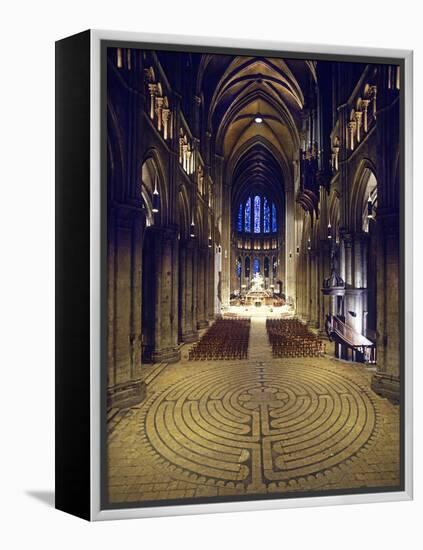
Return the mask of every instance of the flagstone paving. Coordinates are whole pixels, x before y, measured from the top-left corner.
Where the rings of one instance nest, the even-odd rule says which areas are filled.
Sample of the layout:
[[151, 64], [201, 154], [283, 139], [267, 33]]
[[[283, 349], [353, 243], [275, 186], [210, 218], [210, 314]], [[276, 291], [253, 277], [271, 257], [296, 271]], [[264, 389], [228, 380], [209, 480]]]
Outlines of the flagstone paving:
[[156, 377], [149, 375], [147, 399], [137, 407], [119, 411], [111, 417], [109, 424], [108, 455], [108, 497], [110, 503], [159, 501], [247, 495], [261, 497], [267, 494], [283, 497], [289, 492], [329, 491], [344, 489], [398, 487], [400, 480], [399, 455], [399, 407], [373, 393], [370, 387], [371, 374], [366, 366], [338, 361], [332, 357], [291, 359], [273, 359], [265, 330], [264, 319], [252, 319], [248, 360], [188, 362], [186, 348], [180, 362], [158, 369]]

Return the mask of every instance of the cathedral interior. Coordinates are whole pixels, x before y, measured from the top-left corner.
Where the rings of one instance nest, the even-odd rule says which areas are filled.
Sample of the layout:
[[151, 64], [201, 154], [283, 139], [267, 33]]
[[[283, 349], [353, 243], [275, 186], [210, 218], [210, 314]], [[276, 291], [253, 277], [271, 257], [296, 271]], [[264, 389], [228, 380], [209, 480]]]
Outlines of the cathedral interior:
[[107, 49], [107, 495], [109, 503], [183, 502], [309, 494], [398, 489], [401, 483], [400, 464], [400, 71], [395, 65], [311, 59], [164, 51], [116, 47]]

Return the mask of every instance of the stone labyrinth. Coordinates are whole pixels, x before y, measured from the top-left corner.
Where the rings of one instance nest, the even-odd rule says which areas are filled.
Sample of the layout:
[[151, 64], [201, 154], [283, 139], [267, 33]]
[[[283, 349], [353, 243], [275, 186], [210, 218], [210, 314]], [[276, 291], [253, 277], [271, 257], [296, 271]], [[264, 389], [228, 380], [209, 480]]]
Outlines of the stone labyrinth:
[[270, 483], [295, 479], [328, 470], [356, 455], [369, 440], [376, 426], [376, 412], [368, 393], [356, 383], [327, 369], [304, 365], [264, 366], [258, 364], [247, 369], [243, 365], [227, 364], [218, 365], [177, 382], [170, 387], [154, 395], [145, 403], [144, 430], [148, 444], [159, 460], [191, 482], [239, 488], [249, 491], [265, 491]]

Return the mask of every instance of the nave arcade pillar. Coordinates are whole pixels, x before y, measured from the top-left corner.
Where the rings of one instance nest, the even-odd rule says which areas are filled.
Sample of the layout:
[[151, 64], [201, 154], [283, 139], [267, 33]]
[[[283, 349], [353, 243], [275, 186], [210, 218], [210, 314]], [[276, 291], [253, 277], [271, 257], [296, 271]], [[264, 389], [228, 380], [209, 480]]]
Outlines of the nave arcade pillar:
[[206, 310], [207, 283], [206, 270], [206, 263], [208, 248], [206, 247], [200, 247], [198, 250], [197, 275], [198, 278], [197, 283], [197, 328], [202, 329], [208, 326], [208, 322]]
[[206, 277], [207, 293], [207, 317], [209, 321], [213, 320], [215, 317], [215, 257], [213, 252], [213, 248], [211, 245], [208, 250], [207, 257]]
[[108, 407], [119, 407], [130, 406], [139, 402], [145, 397], [145, 385], [141, 380], [141, 322], [141, 294], [142, 245], [145, 220], [143, 210], [122, 205], [112, 209], [109, 215], [108, 232], [108, 258], [107, 283], [108, 321], [107, 332], [108, 360], [107, 403]]
[[319, 324], [318, 308], [319, 306], [319, 291], [320, 293], [318, 277], [319, 253], [313, 249], [309, 254], [310, 258], [310, 325], [314, 328], [318, 328]]
[[372, 380], [372, 387], [376, 393], [397, 401], [400, 397], [400, 363], [401, 359], [400, 350], [400, 293], [399, 218], [398, 211], [383, 210], [379, 209], [377, 215], [377, 228], [378, 234], [377, 259], [377, 370]]
[[311, 254], [309, 249], [306, 254], [306, 276], [304, 293], [305, 295], [305, 310], [304, 314], [306, 323], [309, 323], [311, 319], [311, 287], [312, 275]]
[[183, 342], [192, 342], [198, 340], [196, 306], [196, 301], [195, 297], [197, 285], [196, 274], [196, 243], [192, 240], [188, 240], [181, 244], [181, 261], [183, 261], [181, 268], [181, 291], [180, 295], [182, 301], [181, 308], [182, 323], [181, 334]]
[[154, 324], [154, 344], [150, 354], [152, 362], [177, 362], [180, 358], [180, 352], [178, 348], [178, 315], [177, 306], [178, 284], [178, 263], [179, 255], [177, 233], [177, 228], [172, 226], [165, 227], [153, 227], [149, 229], [153, 232], [154, 244], [154, 255], [152, 259], [155, 264], [155, 279], [156, 277]]

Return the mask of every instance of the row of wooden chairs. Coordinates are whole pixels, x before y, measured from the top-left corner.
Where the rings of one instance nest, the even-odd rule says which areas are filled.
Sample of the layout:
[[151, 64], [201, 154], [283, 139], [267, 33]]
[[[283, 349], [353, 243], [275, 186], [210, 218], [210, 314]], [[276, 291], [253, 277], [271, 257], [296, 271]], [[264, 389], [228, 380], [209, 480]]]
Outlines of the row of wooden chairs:
[[272, 352], [274, 357], [313, 357], [320, 356], [325, 353], [325, 347], [324, 342], [310, 332], [305, 325], [296, 319], [266, 319], [266, 325], [269, 341], [272, 347]]
[[251, 322], [249, 318], [238, 318], [236, 319], [219, 319], [212, 325], [198, 342], [189, 350], [189, 360], [222, 360], [245, 359], [248, 357], [248, 350], [250, 327]]

